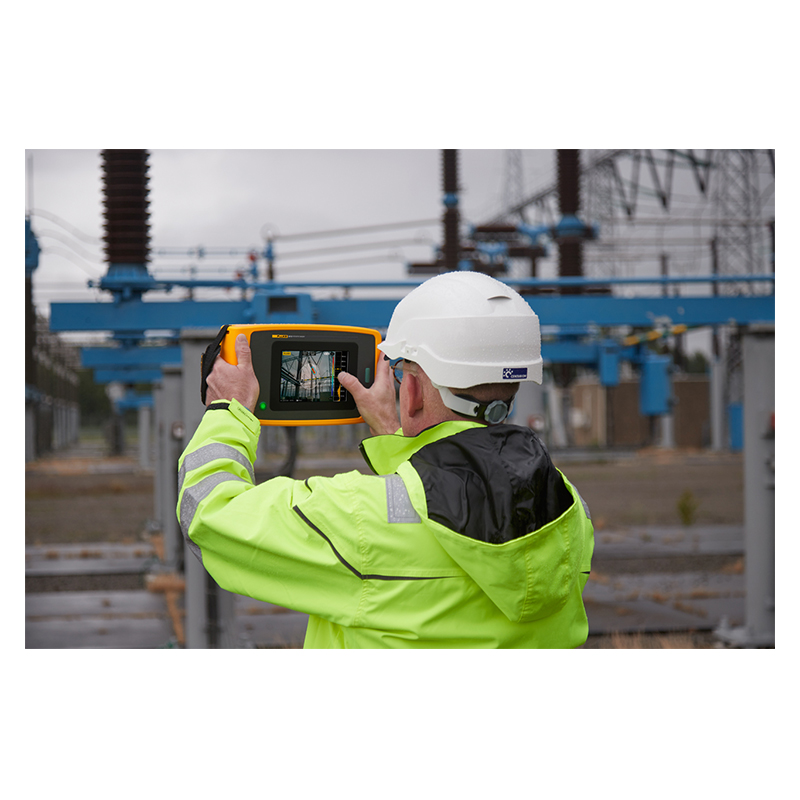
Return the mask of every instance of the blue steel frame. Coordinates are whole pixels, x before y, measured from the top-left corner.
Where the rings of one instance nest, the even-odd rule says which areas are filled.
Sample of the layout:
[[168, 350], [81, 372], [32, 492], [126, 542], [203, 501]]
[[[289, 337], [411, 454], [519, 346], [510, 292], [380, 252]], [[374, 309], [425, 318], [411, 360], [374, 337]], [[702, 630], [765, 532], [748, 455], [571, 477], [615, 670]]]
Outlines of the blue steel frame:
[[[158, 281], [147, 275], [140, 278], [131, 275], [104, 277], [98, 285], [112, 294], [112, 302], [52, 303], [50, 325], [52, 331], [108, 331], [124, 345], [116, 348], [87, 348], [83, 354], [83, 366], [99, 368], [95, 375], [97, 382], [156, 382], [163, 364], [180, 364], [179, 346], [142, 347], [147, 332], [156, 331], [175, 340], [183, 328], [217, 328], [225, 324], [252, 324], [275, 323], [350, 325], [386, 329], [399, 298], [343, 299], [315, 299], [302, 289], [317, 288], [368, 289], [413, 289], [420, 281], [297, 282], [289, 283], [261, 282], [254, 280], [194, 280]], [[608, 337], [603, 329], [621, 326], [656, 329], [682, 324], [691, 328], [730, 324], [775, 323], [775, 300], [774, 293], [731, 296], [645, 296], [525, 294], [525, 299], [538, 315], [543, 328], [542, 354], [545, 362], [582, 364], [597, 369], [602, 385], [617, 385], [619, 362], [626, 359], [642, 367], [641, 409], [646, 414], [667, 413], [670, 404], [669, 359], [652, 353], [644, 343], [630, 347]], [[521, 279], [505, 281], [521, 291], [573, 287], [593, 288], [618, 286], [747, 283], [774, 287], [774, 275], [587, 279], [583, 278]], [[200, 288], [239, 288], [253, 293], [249, 300], [211, 301], [144, 301], [141, 295], [152, 290], [168, 291], [175, 287]]]
[[[121, 337], [143, 338], [145, 331], [179, 331], [184, 328], [220, 326], [227, 323], [306, 323], [359, 325], [385, 329], [397, 302], [396, 298], [314, 300], [309, 293], [286, 292], [286, 288], [414, 288], [419, 282], [389, 282], [243, 284], [256, 291], [251, 300], [211, 301], [146, 301], [137, 297], [104, 303], [52, 303], [51, 308], [51, 331], [109, 331]], [[743, 324], [774, 321], [774, 294], [767, 295], [666, 297], [662, 296], [621, 297], [610, 295], [538, 295], [526, 295], [526, 300], [537, 313], [543, 325], [556, 326], [592, 325], [606, 327], [625, 325], [649, 327], [659, 324], [685, 324], [693, 327], [726, 324], [733, 321]], [[616, 284], [747, 283], [774, 284], [774, 276], [713, 277], [690, 279], [653, 278], [596, 280], [592, 279], [526, 280], [506, 281], [519, 289], [567, 286], [612, 286]], [[182, 286], [209, 287], [240, 285], [237, 281], [180, 282]]]

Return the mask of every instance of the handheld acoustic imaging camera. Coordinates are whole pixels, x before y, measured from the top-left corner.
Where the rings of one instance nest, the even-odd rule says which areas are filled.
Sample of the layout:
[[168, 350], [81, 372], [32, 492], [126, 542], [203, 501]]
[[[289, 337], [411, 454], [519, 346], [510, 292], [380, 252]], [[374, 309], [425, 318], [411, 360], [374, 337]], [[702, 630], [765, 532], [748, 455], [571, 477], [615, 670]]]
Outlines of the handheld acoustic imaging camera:
[[254, 413], [262, 425], [290, 426], [313, 425], [357, 424], [363, 421], [353, 398], [336, 379], [342, 370], [354, 375], [368, 388], [374, 381], [381, 335], [377, 330], [347, 326], [256, 324], [252, 325], [226, 325], [203, 355], [201, 396], [205, 405], [206, 381], [217, 355], [221, 354], [226, 362], [236, 365], [235, 340], [241, 332], [247, 337], [251, 351], [253, 368], [260, 385], [260, 393]]

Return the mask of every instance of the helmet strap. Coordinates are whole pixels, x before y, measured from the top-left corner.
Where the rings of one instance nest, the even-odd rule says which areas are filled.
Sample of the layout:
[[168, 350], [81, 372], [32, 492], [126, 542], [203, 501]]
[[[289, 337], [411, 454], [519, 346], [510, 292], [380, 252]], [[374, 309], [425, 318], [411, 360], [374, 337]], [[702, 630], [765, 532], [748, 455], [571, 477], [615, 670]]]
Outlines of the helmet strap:
[[448, 388], [431, 383], [439, 392], [445, 406], [459, 415], [479, 420], [491, 424], [498, 424], [504, 421], [510, 413], [513, 406], [514, 398], [509, 401], [494, 400], [487, 402], [482, 402], [466, 395], [456, 395]]

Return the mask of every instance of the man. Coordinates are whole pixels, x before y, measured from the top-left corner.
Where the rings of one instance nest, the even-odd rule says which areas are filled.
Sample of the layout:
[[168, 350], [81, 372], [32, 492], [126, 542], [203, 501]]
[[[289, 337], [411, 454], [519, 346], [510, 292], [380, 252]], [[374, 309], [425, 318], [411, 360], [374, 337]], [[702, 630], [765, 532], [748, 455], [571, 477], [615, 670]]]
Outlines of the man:
[[[260, 391], [244, 335], [236, 339], [237, 367], [218, 359], [208, 379], [206, 413], [180, 461], [179, 516], [182, 530], [211, 576], [225, 589], [310, 614], [304, 647], [575, 647], [586, 641], [588, 626], [581, 595], [589, 574], [594, 532], [583, 500], [552, 463], [540, 439], [530, 429], [504, 424], [520, 381], [542, 381], [539, 320], [524, 300], [509, 287], [481, 273], [457, 272], [431, 278], [404, 298], [393, 312], [373, 386], [367, 389], [353, 375], [339, 375], [374, 435], [361, 442], [361, 450], [374, 475], [352, 472], [302, 481], [279, 477], [254, 487], [253, 468], [260, 425], [252, 413]], [[398, 421], [394, 381], [400, 381]]]

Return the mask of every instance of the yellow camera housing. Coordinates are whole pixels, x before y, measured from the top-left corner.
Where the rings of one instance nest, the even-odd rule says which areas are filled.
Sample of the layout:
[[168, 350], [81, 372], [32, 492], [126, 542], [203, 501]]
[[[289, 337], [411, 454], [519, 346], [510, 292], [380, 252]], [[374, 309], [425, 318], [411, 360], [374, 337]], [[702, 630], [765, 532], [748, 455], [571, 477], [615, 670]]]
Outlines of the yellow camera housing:
[[239, 333], [246, 335], [251, 349], [253, 367], [260, 384], [260, 393], [254, 413], [262, 425], [286, 426], [355, 424], [363, 422], [353, 398], [338, 382], [337, 375], [343, 371], [355, 375], [363, 385], [370, 387], [375, 379], [381, 336], [378, 330], [348, 326], [255, 324], [251, 325], [230, 325], [221, 344], [221, 354], [226, 362], [236, 365], [235, 340]]

